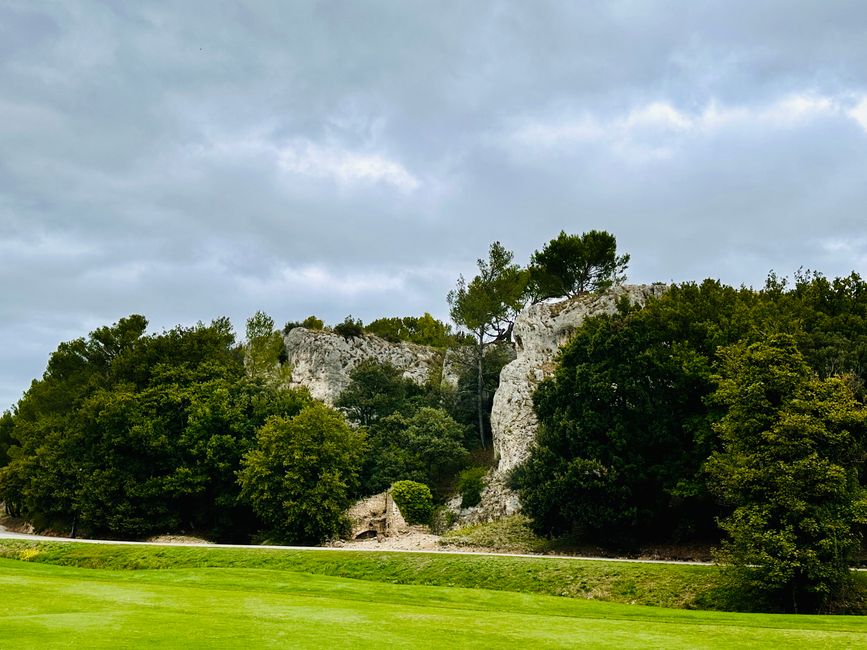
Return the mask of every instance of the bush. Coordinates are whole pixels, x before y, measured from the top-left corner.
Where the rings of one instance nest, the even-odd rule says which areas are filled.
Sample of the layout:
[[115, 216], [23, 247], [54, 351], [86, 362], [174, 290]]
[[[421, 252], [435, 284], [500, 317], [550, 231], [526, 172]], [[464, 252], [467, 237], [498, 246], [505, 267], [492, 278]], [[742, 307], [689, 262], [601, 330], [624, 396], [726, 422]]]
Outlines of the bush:
[[312, 315], [300, 322], [294, 321], [290, 321], [285, 324], [283, 328], [283, 333], [288, 334], [293, 329], [300, 327], [310, 330], [318, 331], [324, 329], [324, 322], [320, 319], [313, 315]]
[[362, 337], [364, 329], [362, 321], [359, 319], [355, 319], [349, 314], [342, 323], [334, 326], [333, 331], [347, 339], [351, 338]]
[[435, 508], [431, 517], [430, 526], [431, 532], [441, 535], [447, 531], [454, 525], [457, 520], [457, 514], [447, 506], [442, 505]]
[[429, 487], [424, 484], [412, 481], [397, 481], [391, 487], [392, 495], [404, 518], [410, 524], [426, 524], [430, 522], [433, 512], [433, 498]]
[[481, 500], [481, 494], [485, 486], [484, 479], [488, 470], [484, 467], [471, 467], [460, 472], [458, 489], [462, 497], [461, 508], [466, 508], [475, 506], [479, 504]]

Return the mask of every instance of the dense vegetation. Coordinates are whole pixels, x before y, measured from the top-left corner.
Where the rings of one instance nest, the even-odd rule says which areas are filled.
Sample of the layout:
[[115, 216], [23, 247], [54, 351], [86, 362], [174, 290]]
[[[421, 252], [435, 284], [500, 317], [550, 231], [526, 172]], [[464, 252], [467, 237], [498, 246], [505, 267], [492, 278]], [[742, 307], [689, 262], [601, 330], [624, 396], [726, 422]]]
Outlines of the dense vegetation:
[[[459, 332], [429, 316], [378, 319], [366, 326], [352, 315], [330, 328], [314, 315], [283, 328], [327, 329], [348, 339], [369, 336], [439, 347], [462, 371], [455, 388], [433, 378], [423, 386], [407, 379], [394, 366], [370, 361], [356, 365], [335, 410], [313, 401], [305, 391], [284, 389], [290, 373], [283, 337], [262, 311], [248, 320], [245, 344], [238, 345], [227, 319], [147, 336], [145, 318], [136, 315], [57, 347], [44, 374], [0, 421], [0, 496], [8, 511], [46, 527], [88, 535], [135, 537], [170, 531], [198, 532], [222, 540], [263, 538], [313, 544], [345, 531], [344, 511], [352, 498], [396, 486], [425, 493], [424, 520], [452, 494], [459, 493], [464, 507], [478, 504], [484, 484], [491, 402], [502, 366], [510, 360], [514, 315], [529, 302], [603, 291], [623, 281], [629, 255], [618, 254], [611, 234], [594, 230], [580, 235], [561, 234], [535, 253], [525, 269], [496, 241], [473, 279], [460, 278], [447, 300]], [[623, 549], [651, 541], [702, 540], [716, 542], [732, 582], [764, 608], [826, 611], [845, 603], [853, 587], [848, 568], [860, 547], [867, 517], [867, 414], [867, 284], [857, 274], [830, 280], [817, 273], [798, 273], [792, 287], [772, 273], [763, 289], [732, 288], [710, 280], [673, 286], [642, 308], [623, 301], [616, 313], [589, 318], [561, 351], [554, 374], [539, 385], [533, 398], [541, 428], [528, 460], [511, 477], [535, 532], [551, 537], [562, 535]]]
[[[0, 471], [0, 495], [9, 513], [31, 519], [35, 525], [86, 535], [134, 537], [187, 530], [222, 540], [245, 540], [262, 528], [271, 527], [296, 539], [319, 540], [307, 521], [296, 531], [289, 523], [313, 508], [342, 511], [348, 497], [344, 493], [325, 494], [305, 490], [278, 517], [262, 496], [273, 477], [253, 473], [257, 463], [274, 448], [274, 438], [285, 428], [320, 417], [308, 435], [328, 435], [340, 415], [312, 402], [307, 392], [280, 387], [282, 340], [273, 333], [273, 322], [261, 313], [249, 320], [247, 347], [238, 347], [227, 319], [146, 336], [146, 319], [135, 315], [94, 331], [89, 337], [61, 344], [51, 357], [42, 380], [35, 381], [13, 411], [3, 416], [3, 431], [10, 441], [9, 462]], [[309, 470], [319, 478], [326, 475], [352, 490], [353, 463], [338, 468], [312, 465]], [[360, 446], [354, 438], [340, 441], [357, 466]], [[242, 493], [237, 474], [242, 465], [247, 468]], [[295, 488], [310, 487], [293, 477], [284, 480]], [[279, 491], [269, 495], [272, 501], [282, 497]], [[332, 517], [335, 529], [341, 523]]]
[[717, 517], [728, 536], [722, 558], [736, 566], [779, 607], [827, 608], [849, 578], [847, 568], [859, 546], [864, 515], [865, 423], [863, 402], [867, 370], [867, 285], [857, 274], [831, 281], [817, 274], [799, 274], [791, 290], [772, 274], [764, 290], [734, 289], [713, 281], [676, 286], [640, 310], [624, 304], [618, 314], [590, 318], [561, 352], [555, 375], [537, 388], [534, 400], [542, 428], [529, 459], [513, 476], [536, 530], [549, 534], [569, 532], [626, 546], [657, 538], [714, 537]]

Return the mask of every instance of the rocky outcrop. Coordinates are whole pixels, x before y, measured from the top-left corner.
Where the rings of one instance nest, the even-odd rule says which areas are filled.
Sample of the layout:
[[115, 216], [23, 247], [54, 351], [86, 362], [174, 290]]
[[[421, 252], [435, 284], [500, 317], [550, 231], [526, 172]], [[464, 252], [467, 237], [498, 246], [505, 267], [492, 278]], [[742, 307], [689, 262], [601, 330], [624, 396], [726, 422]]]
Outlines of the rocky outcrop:
[[457, 366], [442, 350], [409, 343], [391, 343], [373, 335], [346, 338], [331, 332], [310, 330], [298, 327], [289, 331], [284, 338], [288, 362], [292, 369], [290, 385], [307, 387], [313, 397], [332, 405], [343, 390], [348, 386], [352, 369], [361, 362], [370, 359], [391, 364], [402, 371], [404, 377], [422, 384], [432, 379], [453, 385], [457, 384]]
[[508, 472], [525, 460], [539, 425], [533, 409], [532, 395], [538, 383], [551, 374], [556, 366], [556, 356], [560, 347], [588, 316], [615, 312], [619, 301], [625, 298], [633, 304], [643, 305], [649, 297], [660, 295], [667, 289], [665, 284], [621, 286], [603, 294], [585, 295], [555, 303], [541, 303], [531, 306], [520, 313], [516, 319], [513, 333], [516, 347], [517, 358], [501, 370], [499, 387], [494, 397], [491, 419], [494, 450], [498, 465], [489, 477], [488, 487], [483, 494], [481, 505], [462, 515], [463, 520], [487, 520], [516, 512], [519, 506], [516, 496], [505, 484]]
[[392, 497], [391, 492], [387, 491], [361, 500], [352, 506], [347, 513], [351, 527], [350, 539], [362, 539], [372, 537], [385, 537], [407, 531], [409, 527]]

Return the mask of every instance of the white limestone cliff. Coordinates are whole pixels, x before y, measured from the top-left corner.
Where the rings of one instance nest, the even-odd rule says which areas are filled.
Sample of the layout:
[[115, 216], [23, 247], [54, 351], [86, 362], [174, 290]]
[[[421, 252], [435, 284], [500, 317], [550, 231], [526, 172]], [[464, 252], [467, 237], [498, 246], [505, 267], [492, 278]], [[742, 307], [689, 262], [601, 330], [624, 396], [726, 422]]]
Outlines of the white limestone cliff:
[[494, 397], [491, 419], [493, 442], [497, 465], [491, 474], [480, 505], [462, 514], [463, 521], [481, 521], [515, 513], [519, 508], [518, 496], [506, 486], [507, 474], [526, 458], [538, 428], [538, 422], [533, 409], [532, 396], [537, 385], [554, 371], [559, 348], [587, 318], [594, 315], [615, 312], [619, 301], [625, 297], [633, 304], [643, 305], [649, 297], [662, 294], [666, 289], [666, 284], [626, 285], [603, 294], [589, 294], [553, 303], [541, 303], [530, 306], [518, 315], [513, 331], [517, 358], [502, 369], [499, 387]]
[[391, 364], [403, 372], [403, 376], [421, 384], [431, 379], [457, 385], [457, 369], [447, 354], [437, 349], [405, 342], [393, 343], [372, 335], [349, 338], [327, 331], [316, 331], [298, 327], [289, 331], [284, 338], [288, 362], [292, 369], [290, 385], [307, 387], [313, 397], [332, 405], [340, 394], [349, 385], [351, 371], [361, 362], [370, 359]]

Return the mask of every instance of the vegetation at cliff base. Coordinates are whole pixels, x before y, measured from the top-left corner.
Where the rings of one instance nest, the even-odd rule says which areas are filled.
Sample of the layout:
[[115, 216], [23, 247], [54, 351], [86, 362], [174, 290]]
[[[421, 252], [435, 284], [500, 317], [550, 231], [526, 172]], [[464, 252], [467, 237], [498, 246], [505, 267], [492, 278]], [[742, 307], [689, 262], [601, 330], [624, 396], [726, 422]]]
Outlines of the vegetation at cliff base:
[[722, 558], [740, 568], [738, 584], [769, 608], [825, 611], [846, 600], [848, 569], [860, 549], [865, 520], [865, 383], [867, 372], [867, 287], [858, 275], [829, 280], [818, 274], [799, 274], [792, 288], [772, 274], [764, 290], [734, 289], [713, 281], [675, 286], [640, 309], [624, 303], [618, 313], [589, 318], [561, 351], [553, 376], [540, 384], [533, 398], [541, 427], [528, 460], [512, 476], [536, 531], [550, 536], [568, 533], [626, 548], [651, 540], [717, 539], [717, 519], [726, 535]]

